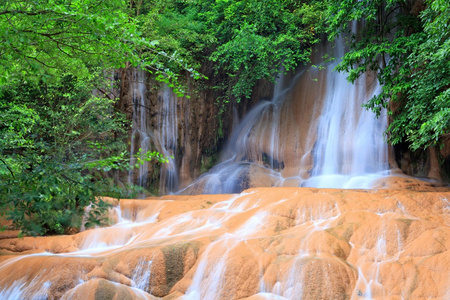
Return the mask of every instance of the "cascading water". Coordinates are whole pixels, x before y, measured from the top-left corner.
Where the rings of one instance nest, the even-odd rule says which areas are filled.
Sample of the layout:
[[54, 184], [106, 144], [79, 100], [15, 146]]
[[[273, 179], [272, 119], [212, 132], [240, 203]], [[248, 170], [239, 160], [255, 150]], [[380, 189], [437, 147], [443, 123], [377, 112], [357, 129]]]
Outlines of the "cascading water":
[[[354, 85], [347, 82], [346, 75], [333, 71], [337, 62], [326, 64], [323, 71], [312, 67], [306, 68], [290, 80], [280, 75], [275, 85], [272, 101], [262, 101], [251, 110], [234, 130], [220, 163], [181, 193], [235, 193], [250, 187], [265, 186], [296, 186], [354, 188], [370, 188], [372, 181], [388, 173], [388, 148], [383, 139], [383, 133], [387, 125], [386, 113], [377, 118], [374, 114], [360, 106], [380, 90], [375, 78], [365, 73]], [[343, 41], [339, 39], [334, 50], [334, 57], [343, 56]]]
[[[160, 174], [160, 193], [169, 193], [178, 190], [178, 176], [175, 158], [177, 145], [177, 98], [170, 88], [164, 86], [158, 94], [158, 108], [155, 128], [150, 128], [149, 115], [150, 106], [147, 99], [146, 76], [146, 71], [139, 69], [132, 70], [132, 77], [131, 86], [133, 105], [133, 116], [131, 142], [131, 165], [135, 164], [136, 160], [134, 157], [140, 149], [141, 158], [145, 157], [145, 153], [152, 150], [152, 145], [164, 156], [168, 159], [168, 163], [162, 164]], [[148, 181], [149, 164], [154, 162], [146, 162], [137, 169], [133, 169], [129, 171], [128, 179], [130, 183], [137, 183], [139, 186], [148, 187]]]
[[[301, 186], [348, 188], [370, 188], [370, 183], [373, 179], [378, 178], [388, 169], [387, 144], [382, 138], [387, 125], [386, 111], [382, 112], [381, 116], [377, 119], [374, 113], [362, 108], [362, 104], [380, 91], [376, 77], [366, 73], [353, 84], [347, 83], [346, 74], [334, 72], [333, 70], [337, 63], [333, 63], [326, 68], [328, 81], [324, 99], [324, 106], [319, 121], [316, 144], [314, 148], [314, 166], [311, 173], [311, 178], [305, 181]], [[343, 41], [338, 41], [335, 50], [336, 57], [342, 57], [344, 53]]]
[[377, 191], [274, 187], [253, 189], [236, 195], [211, 195], [183, 196], [171, 195], [143, 200], [120, 200], [120, 207], [115, 209], [117, 223], [109, 227], [92, 229], [71, 236], [31, 237], [8, 239], [0, 234], [0, 299], [97, 299], [101, 296], [106, 299], [177, 299], [181, 300], [294, 299], [448, 299], [450, 271], [447, 264], [450, 260], [450, 217], [448, 210], [449, 189], [397, 190], [393, 193], [385, 190]]
[[162, 164], [160, 180], [160, 192], [165, 193], [175, 192], [178, 188], [178, 173], [175, 159], [177, 146], [178, 127], [177, 116], [177, 97], [169, 87], [164, 86], [158, 98], [158, 108], [159, 108], [157, 120], [157, 137], [160, 147], [159, 147], [161, 154], [168, 158], [168, 163]]
[[[277, 80], [276, 87], [272, 101], [262, 101], [248, 113], [238, 127], [233, 133], [231, 137], [222, 159], [223, 162], [216, 166], [205, 176], [201, 177], [199, 181], [202, 188], [194, 190], [199, 193], [234, 193], [242, 191], [245, 187], [247, 174], [252, 166], [260, 166], [251, 162], [257, 162], [268, 165], [272, 169], [276, 169], [281, 166], [279, 149], [281, 144], [279, 139], [280, 129], [277, 125], [280, 124], [280, 111], [283, 98], [282, 83], [284, 78], [281, 74]], [[274, 171], [274, 176], [278, 176]]]
[[[144, 154], [150, 150], [151, 144], [151, 137], [148, 125], [146, 98], [146, 80], [145, 71], [140, 69], [133, 69], [132, 74], [131, 89], [132, 93], [133, 109], [131, 144], [131, 150], [130, 148], [131, 157], [130, 162], [132, 166], [136, 163], [135, 155], [140, 151], [141, 159]], [[144, 163], [143, 165], [140, 165], [139, 169], [130, 169], [128, 179], [130, 183], [136, 182], [140, 186], [146, 186], [147, 182], [148, 164]], [[136, 175], [138, 179], [134, 179]]]

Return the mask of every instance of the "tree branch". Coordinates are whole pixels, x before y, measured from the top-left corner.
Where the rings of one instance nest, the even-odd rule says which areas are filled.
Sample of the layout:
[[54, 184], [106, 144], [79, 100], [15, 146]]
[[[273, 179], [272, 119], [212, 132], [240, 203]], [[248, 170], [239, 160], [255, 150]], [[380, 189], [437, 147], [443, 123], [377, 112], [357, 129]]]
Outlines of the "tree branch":
[[30, 56], [26, 55], [24, 56], [27, 58], [32, 59], [45, 66], [49, 68], [55, 68], [57, 67], [53, 66], [48, 65], [35, 57]]
[[109, 99], [112, 100], [114, 99], [105, 91], [99, 87], [96, 87], [96, 89]]
[[13, 178], [14, 180], [15, 178], [15, 176], [13, 172], [6, 162], [1, 158], [0, 157], [0, 161], [2, 161], [5, 166], [6, 166]]
[[45, 14], [54, 13], [56, 12], [49, 10], [44, 10], [36, 12], [25, 11], [21, 10], [6, 10], [4, 11], [0, 11], [0, 15], [13, 14], [23, 14], [33, 16]]
[[65, 54], [70, 58], [74, 58], [73, 56], [68, 53], [60, 47], [60, 43], [59, 42], [55, 43], [57, 44], [57, 48], [63, 53]]

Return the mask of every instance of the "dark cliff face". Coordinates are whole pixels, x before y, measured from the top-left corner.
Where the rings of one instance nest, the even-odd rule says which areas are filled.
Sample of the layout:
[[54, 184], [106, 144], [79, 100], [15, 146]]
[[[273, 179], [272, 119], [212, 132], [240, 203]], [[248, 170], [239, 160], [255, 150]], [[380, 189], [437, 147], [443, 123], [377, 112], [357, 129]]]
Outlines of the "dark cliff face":
[[[391, 169], [398, 169], [401, 173], [412, 176], [423, 178], [428, 178], [435, 180], [446, 182], [450, 182], [450, 140], [447, 140], [442, 147], [430, 147], [426, 150], [420, 149], [412, 152], [409, 148], [409, 144], [405, 142], [393, 146], [390, 155], [390, 165]], [[404, 103], [396, 102], [390, 102], [390, 110], [395, 114]], [[420, 0], [415, 2], [423, 11], [423, 1]], [[393, 121], [393, 117], [391, 114], [388, 118], [389, 125]]]
[[443, 145], [442, 150], [438, 147], [430, 147], [425, 150], [412, 151], [408, 149], [408, 145], [405, 143], [397, 145], [394, 148], [396, 165], [404, 174], [417, 177], [440, 181], [444, 183], [450, 182], [450, 143], [448, 142]]

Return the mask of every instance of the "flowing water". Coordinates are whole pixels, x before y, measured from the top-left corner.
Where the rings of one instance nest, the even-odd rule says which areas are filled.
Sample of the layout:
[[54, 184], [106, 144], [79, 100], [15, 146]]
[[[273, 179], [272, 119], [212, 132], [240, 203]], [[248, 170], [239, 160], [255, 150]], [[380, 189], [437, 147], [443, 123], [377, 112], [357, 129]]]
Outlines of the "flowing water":
[[[337, 73], [333, 70], [337, 63], [333, 63], [327, 69], [327, 85], [324, 100], [324, 105], [319, 120], [316, 145], [314, 147], [314, 164], [311, 174], [311, 178], [305, 181], [303, 186], [347, 188], [370, 188], [370, 182], [374, 179], [379, 177], [388, 171], [387, 143], [382, 138], [387, 125], [387, 116], [384, 110], [378, 119], [373, 112], [363, 109], [361, 105], [381, 91], [374, 74], [366, 73], [353, 84], [348, 83], [344, 73]], [[338, 43], [334, 54], [338, 57], [344, 56], [343, 42]]]
[[[149, 117], [151, 108], [147, 93], [147, 73], [140, 69], [133, 69], [130, 90], [132, 91], [133, 113], [131, 144], [130, 152], [132, 167], [136, 162], [135, 155], [139, 155], [142, 159], [147, 152], [156, 150], [168, 159], [168, 163], [162, 164], [160, 172], [160, 184], [159, 191], [162, 193], [170, 193], [178, 190], [178, 172], [175, 158], [177, 146], [177, 138], [178, 134], [177, 129], [177, 98], [170, 88], [164, 85], [158, 93], [157, 100], [156, 126], [151, 127]], [[149, 187], [148, 177], [149, 167], [154, 161], [145, 162], [137, 169], [133, 169], [129, 171], [128, 181], [147, 188]]]
[[[245, 116], [234, 130], [222, 157], [221, 163], [214, 167], [183, 192], [188, 193], [226, 193], [239, 192], [249, 187], [266, 186], [298, 186], [348, 188], [370, 188], [373, 181], [389, 173], [387, 145], [383, 139], [383, 133], [387, 125], [387, 118], [384, 110], [379, 118], [361, 106], [380, 90], [375, 77], [369, 73], [365, 74], [354, 84], [347, 83], [346, 74], [334, 72], [337, 62], [325, 64], [323, 71], [311, 66], [287, 79], [282, 73], [276, 81], [273, 98], [269, 101], [261, 101]], [[343, 41], [339, 40], [333, 51], [336, 58], [344, 54]]]
[[[152, 137], [149, 128], [147, 114], [148, 116], [148, 107], [146, 99], [146, 95], [147, 91], [146, 86], [146, 74], [144, 70], [138, 69], [132, 71], [131, 88], [132, 93], [133, 111], [132, 131], [130, 151], [131, 155], [130, 162], [132, 166], [136, 163], [135, 155], [140, 155], [140, 158], [143, 158], [146, 152], [150, 151], [151, 147], [151, 139]], [[144, 163], [139, 169], [130, 169], [128, 179], [130, 183], [135, 182], [141, 186], [147, 186], [148, 163]]]
[[0, 299], [97, 299], [101, 296], [107, 299], [157, 299], [167, 296], [171, 299], [424, 299], [445, 299], [450, 292], [448, 285], [450, 254], [450, 233], [448, 207], [449, 189], [415, 191], [407, 190], [375, 191], [277, 187], [253, 189], [236, 195], [167, 196], [142, 200], [122, 200], [119, 207], [112, 211], [116, 223], [109, 227], [89, 230], [70, 236], [12, 239], [0, 239]]
[[158, 149], [163, 155], [169, 159], [168, 163], [162, 164], [161, 168], [160, 183], [160, 193], [170, 193], [178, 190], [178, 173], [175, 159], [177, 146], [178, 129], [177, 114], [177, 97], [168, 86], [164, 86], [158, 98], [158, 107], [159, 109], [157, 121], [157, 126], [156, 130], [160, 147]]

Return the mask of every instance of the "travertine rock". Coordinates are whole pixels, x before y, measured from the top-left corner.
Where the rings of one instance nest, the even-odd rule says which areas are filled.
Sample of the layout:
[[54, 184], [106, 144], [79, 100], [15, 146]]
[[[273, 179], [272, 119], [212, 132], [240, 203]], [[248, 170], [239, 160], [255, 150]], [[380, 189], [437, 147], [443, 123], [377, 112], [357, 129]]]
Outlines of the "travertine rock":
[[121, 215], [126, 220], [109, 227], [85, 231], [71, 236], [13, 239], [0, 239], [0, 298], [95, 299], [153, 299], [160, 296], [168, 299], [201, 299], [358, 299], [364, 297], [374, 299], [448, 299], [450, 292], [450, 190], [400, 178], [393, 178], [387, 182], [392, 190], [352, 190], [297, 188], [256, 188], [234, 195], [170, 196], [140, 200], [121, 200]]

